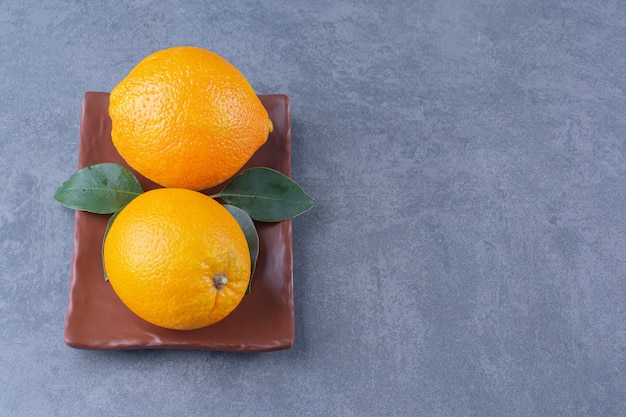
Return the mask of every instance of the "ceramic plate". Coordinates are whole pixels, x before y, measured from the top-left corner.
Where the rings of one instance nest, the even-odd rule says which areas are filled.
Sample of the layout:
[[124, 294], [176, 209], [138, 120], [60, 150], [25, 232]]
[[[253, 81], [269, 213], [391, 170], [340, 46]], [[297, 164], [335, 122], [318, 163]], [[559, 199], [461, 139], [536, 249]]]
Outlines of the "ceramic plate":
[[[65, 342], [72, 347], [86, 349], [196, 349], [255, 352], [289, 348], [293, 345], [295, 329], [292, 270], [292, 237], [291, 220], [275, 223], [257, 223], [260, 242], [260, 252], [250, 294], [246, 294], [237, 309], [219, 323], [194, 331], [180, 331], [161, 328], [147, 323], [125, 307], [104, 279], [101, 255], [103, 236], [109, 216], [76, 211], [68, 306], [64, 334]], [[89, 92], [84, 95], [81, 113], [78, 168], [102, 162], [114, 162], [127, 166], [113, 146], [110, 137], [111, 121], [108, 115], [109, 93]], [[273, 121], [274, 129], [267, 140], [243, 169], [258, 166], [271, 167], [289, 176], [291, 144], [289, 98], [283, 95], [259, 96]], [[158, 186], [136, 173], [145, 191]], [[216, 188], [205, 192], [211, 195], [220, 189]]]

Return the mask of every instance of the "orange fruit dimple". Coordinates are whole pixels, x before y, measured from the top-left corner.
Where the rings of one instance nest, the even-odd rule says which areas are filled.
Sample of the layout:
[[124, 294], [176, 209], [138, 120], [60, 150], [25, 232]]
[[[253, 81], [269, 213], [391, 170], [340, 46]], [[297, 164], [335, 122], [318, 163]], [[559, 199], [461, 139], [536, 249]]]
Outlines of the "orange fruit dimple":
[[202, 190], [218, 185], [233, 176], [267, 140], [272, 124], [264, 107], [243, 74], [226, 60], [213, 52], [198, 47], [182, 46], [158, 51], [144, 58], [111, 92], [109, 111], [112, 122], [111, 138], [115, 147], [128, 164], [144, 176], [163, 186]]
[[227, 210], [211, 198], [201, 193], [185, 189], [163, 188], [143, 193], [128, 204], [115, 219], [106, 236], [103, 252], [105, 269], [112, 288], [126, 306], [144, 320], [161, 327], [180, 330], [196, 329], [213, 324], [223, 319], [237, 307], [246, 292], [250, 276], [250, 254], [245, 237], [238, 223]]

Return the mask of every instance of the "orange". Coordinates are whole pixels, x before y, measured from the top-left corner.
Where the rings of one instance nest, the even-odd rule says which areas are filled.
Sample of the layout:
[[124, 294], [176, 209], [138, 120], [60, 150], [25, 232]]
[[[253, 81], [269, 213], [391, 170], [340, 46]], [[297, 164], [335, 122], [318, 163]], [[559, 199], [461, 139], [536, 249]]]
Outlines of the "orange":
[[112, 122], [111, 136], [114, 146], [127, 163], [139, 173], [162, 186], [203, 190], [222, 183], [234, 175], [266, 141], [272, 129], [272, 123], [265, 108], [242, 73], [226, 60], [213, 52], [198, 47], [182, 46], [158, 51], [144, 58], [130, 72], [111, 92], [109, 111]]
[[155, 325], [169, 329], [186, 330], [201, 328], [222, 320], [236, 308], [246, 292], [250, 276], [251, 263], [248, 246], [243, 232], [237, 222], [224, 207], [210, 197], [192, 190], [171, 188], [161, 188], [143, 193], [130, 202], [115, 218], [105, 238], [103, 253], [105, 269], [112, 288], [126, 306], [138, 316]]

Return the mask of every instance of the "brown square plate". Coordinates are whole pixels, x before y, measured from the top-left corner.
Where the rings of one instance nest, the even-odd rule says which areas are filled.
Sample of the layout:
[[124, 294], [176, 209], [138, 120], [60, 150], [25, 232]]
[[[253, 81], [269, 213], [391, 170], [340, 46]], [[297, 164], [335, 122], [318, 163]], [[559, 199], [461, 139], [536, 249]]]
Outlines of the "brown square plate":
[[[292, 229], [291, 220], [275, 223], [257, 223], [260, 245], [260, 252], [252, 282], [252, 290], [229, 316], [220, 322], [198, 330], [186, 331], [169, 330], [149, 324], [127, 309], [104, 279], [101, 255], [103, 236], [109, 216], [77, 211], [75, 215], [75, 226], [69, 296], [64, 335], [66, 344], [72, 347], [87, 349], [196, 349], [255, 352], [289, 348], [293, 345], [295, 330], [292, 269]], [[108, 113], [109, 93], [87, 92], [83, 100], [80, 123], [80, 139], [78, 161], [78, 168], [104, 162], [115, 162], [128, 167], [112, 145], [110, 134], [111, 122]], [[264, 144], [242, 170], [256, 166], [263, 166], [275, 169], [290, 176], [291, 142], [289, 100], [285, 95], [265, 95], [260, 98], [274, 124], [274, 130]], [[133, 171], [146, 191], [158, 186]], [[218, 187], [205, 192], [211, 194], [220, 191]]]

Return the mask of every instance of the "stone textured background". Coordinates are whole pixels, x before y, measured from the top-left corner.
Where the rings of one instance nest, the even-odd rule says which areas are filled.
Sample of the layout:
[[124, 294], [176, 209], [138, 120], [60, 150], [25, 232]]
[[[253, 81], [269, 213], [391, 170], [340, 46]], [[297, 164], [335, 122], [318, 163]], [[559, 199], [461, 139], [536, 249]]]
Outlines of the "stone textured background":
[[[217, 1], [64, 1], [0, 0], [0, 416], [208, 416], [623, 416], [626, 409], [626, 3], [622, 1], [401, 0]], [[110, 91], [141, 58], [157, 49], [184, 44], [200, 46], [220, 53], [243, 71], [259, 94], [282, 93], [291, 97], [293, 125], [293, 176], [318, 202], [316, 209], [294, 220], [296, 343], [292, 350], [252, 355], [190, 351], [83, 352], [64, 346], [63, 333], [72, 248], [73, 213], [51, 199], [55, 190], [76, 168], [81, 98], [85, 91]]]

